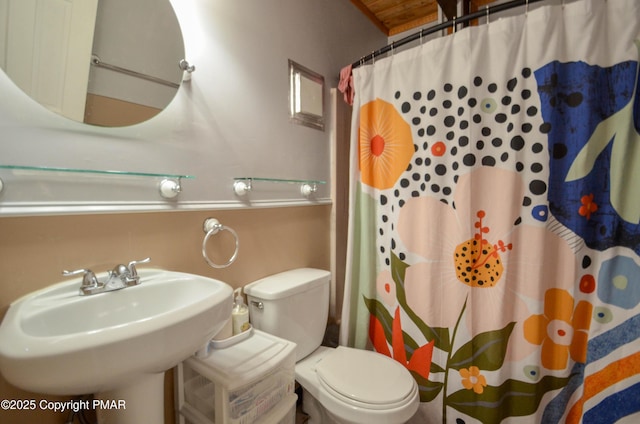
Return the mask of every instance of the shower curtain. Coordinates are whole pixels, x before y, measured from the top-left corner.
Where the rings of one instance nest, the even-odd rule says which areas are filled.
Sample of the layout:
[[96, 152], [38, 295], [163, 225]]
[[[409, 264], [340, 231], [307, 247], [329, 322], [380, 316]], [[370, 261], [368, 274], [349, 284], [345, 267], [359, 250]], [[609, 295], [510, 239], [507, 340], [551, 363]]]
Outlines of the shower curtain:
[[640, 111], [638, 65], [640, 54], [640, 3], [636, 0], [583, 0], [565, 5], [550, 5], [433, 40], [353, 70], [355, 97], [353, 107], [349, 252], [341, 344], [374, 349], [404, 364], [418, 383], [421, 405], [413, 423], [585, 423], [640, 422], [640, 409]]

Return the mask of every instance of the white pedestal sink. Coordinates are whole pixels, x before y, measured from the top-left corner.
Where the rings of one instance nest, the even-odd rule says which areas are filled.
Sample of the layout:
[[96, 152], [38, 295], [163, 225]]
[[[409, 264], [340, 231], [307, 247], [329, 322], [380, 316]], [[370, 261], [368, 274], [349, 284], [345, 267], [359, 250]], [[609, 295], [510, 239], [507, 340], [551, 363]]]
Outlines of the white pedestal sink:
[[59, 283], [22, 297], [11, 304], [0, 326], [0, 371], [7, 381], [23, 390], [52, 395], [68, 395], [95, 394], [98, 400], [121, 402], [127, 409], [97, 408], [98, 417], [109, 416], [108, 421], [120, 423], [163, 422], [163, 374], [204, 346], [224, 325], [231, 315], [232, 289], [226, 283], [197, 275], [153, 269], [141, 269], [138, 273], [141, 277], [139, 285], [109, 292], [85, 296], [79, 296], [80, 278]]

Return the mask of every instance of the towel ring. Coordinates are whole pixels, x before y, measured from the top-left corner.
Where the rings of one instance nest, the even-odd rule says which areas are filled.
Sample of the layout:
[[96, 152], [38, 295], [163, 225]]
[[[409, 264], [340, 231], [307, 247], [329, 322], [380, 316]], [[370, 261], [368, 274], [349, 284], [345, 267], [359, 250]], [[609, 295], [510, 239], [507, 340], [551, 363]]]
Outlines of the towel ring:
[[[228, 267], [236, 260], [239, 250], [239, 239], [237, 233], [231, 228], [220, 224], [218, 220], [213, 218], [207, 218], [204, 223], [203, 229], [206, 233], [202, 246], [202, 254], [205, 260], [211, 267], [219, 269]], [[235, 237], [235, 250], [233, 254], [227, 262], [223, 264], [216, 264], [207, 256], [206, 249], [206, 245], [210, 237], [218, 233], [220, 231], [228, 231]]]

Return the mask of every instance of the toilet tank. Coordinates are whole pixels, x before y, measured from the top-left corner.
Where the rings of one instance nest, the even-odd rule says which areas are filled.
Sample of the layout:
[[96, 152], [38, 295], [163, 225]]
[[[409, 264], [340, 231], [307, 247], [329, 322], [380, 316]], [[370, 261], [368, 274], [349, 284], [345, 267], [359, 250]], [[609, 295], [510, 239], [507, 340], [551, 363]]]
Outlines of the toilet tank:
[[296, 361], [305, 357], [316, 349], [322, 342], [327, 325], [330, 291], [330, 272], [323, 270], [311, 268], [299, 268], [269, 276], [244, 286], [244, 291], [247, 296], [251, 324], [257, 329], [296, 343]]

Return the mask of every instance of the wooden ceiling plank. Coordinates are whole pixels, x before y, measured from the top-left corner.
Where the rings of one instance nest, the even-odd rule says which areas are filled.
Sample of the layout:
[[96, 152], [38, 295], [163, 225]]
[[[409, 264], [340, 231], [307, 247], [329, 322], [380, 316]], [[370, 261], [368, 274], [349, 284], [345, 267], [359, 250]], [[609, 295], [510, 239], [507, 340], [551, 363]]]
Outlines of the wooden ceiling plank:
[[376, 15], [382, 15], [394, 14], [403, 11], [411, 11], [419, 14], [421, 10], [428, 10], [432, 9], [437, 8], [437, 1], [433, 0], [412, 0], [414, 1], [395, 2], [389, 1], [385, 2], [385, 6], [376, 10]]
[[[452, 20], [457, 16], [457, 0], [350, 0], [367, 18], [387, 36], [394, 35], [434, 22], [438, 21], [438, 7], [442, 10], [445, 20]], [[475, 11], [487, 5], [495, 2], [495, 0], [464, 0], [465, 11]]]
[[381, 20], [390, 19], [397, 19], [408, 16], [417, 17], [432, 13], [438, 10], [437, 4], [435, 3], [431, 6], [416, 8], [412, 8], [412, 9], [400, 7], [379, 12], [375, 15]]
[[403, 3], [411, 3], [415, 0], [408, 0], [405, 2], [401, 0], [361, 0], [366, 4], [369, 9], [375, 13], [377, 13], [386, 9], [397, 5]]
[[389, 35], [389, 29], [377, 17], [362, 1], [358, 0], [351, 0], [352, 3], [380, 29], [384, 34]]
[[438, 18], [438, 13], [436, 12], [429, 15], [427, 15], [409, 22], [402, 23], [390, 28], [389, 33], [390, 36], [396, 35], [403, 32], [434, 22], [437, 22]]
[[438, 13], [438, 8], [437, 3], [434, 1], [430, 3], [423, 2], [423, 4], [418, 7], [409, 8], [404, 5], [399, 5], [376, 14], [378, 19], [388, 27], [392, 27], [416, 20], [426, 16], [430, 16]]

